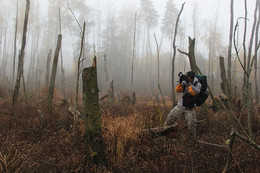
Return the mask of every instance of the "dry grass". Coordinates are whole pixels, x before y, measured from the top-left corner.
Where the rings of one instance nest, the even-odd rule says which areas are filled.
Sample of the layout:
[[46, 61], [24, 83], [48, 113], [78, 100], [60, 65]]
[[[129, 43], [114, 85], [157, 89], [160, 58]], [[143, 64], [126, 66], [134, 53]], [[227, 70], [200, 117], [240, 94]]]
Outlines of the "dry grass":
[[[225, 164], [227, 149], [198, 143], [191, 150], [187, 142], [186, 135], [187, 131], [185, 119], [181, 117], [178, 123], [178, 131], [168, 136], [149, 136], [141, 134], [141, 129], [160, 126], [163, 122], [170, 109], [170, 103], [169, 101], [166, 109], [163, 105], [156, 105], [151, 101], [143, 100], [133, 107], [126, 104], [117, 103], [113, 105], [108, 105], [102, 102], [101, 107], [103, 130], [103, 136], [105, 144], [105, 153], [110, 167], [106, 168], [92, 164], [91, 148], [87, 144], [85, 137], [84, 121], [80, 119], [74, 122], [73, 118], [70, 114], [66, 105], [60, 105], [62, 97], [56, 91], [55, 104], [52, 110], [46, 108], [44, 101], [45, 90], [41, 94], [30, 98], [28, 107], [25, 103], [21, 102], [16, 106], [16, 118], [10, 116], [11, 103], [5, 99], [0, 99], [0, 172], [191, 172], [193, 168], [194, 172], [221, 172]], [[197, 112], [197, 118], [200, 122], [197, 126], [197, 138], [203, 141], [224, 145], [232, 127], [240, 128], [235, 119], [229, 112], [221, 112], [215, 113], [210, 110], [200, 109]], [[229, 169], [230, 172], [259, 172], [260, 158], [260, 153], [237, 139], [234, 146], [234, 160]], [[259, 130], [259, 117], [254, 116], [253, 127], [253, 131], [256, 141], [260, 144]], [[245, 112], [238, 112], [234, 115], [241, 118], [242, 125], [246, 127], [246, 123]], [[44, 117], [42, 121], [39, 115], [38, 111], [39, 109]], [[191, 169], [191, 159], [194, 167]], [[82, 106], [78, 109], [82, 112]]]

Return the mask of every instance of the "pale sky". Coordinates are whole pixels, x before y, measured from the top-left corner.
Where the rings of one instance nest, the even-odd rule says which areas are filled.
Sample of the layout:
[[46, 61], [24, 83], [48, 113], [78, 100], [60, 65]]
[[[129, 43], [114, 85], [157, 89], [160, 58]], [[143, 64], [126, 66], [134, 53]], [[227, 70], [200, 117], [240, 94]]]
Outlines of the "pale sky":
[[[188, 22], [189, 27], [191, 28], [191, 15], [192, 9], [194, 2], [198, 3], [199, 19], [199, 23], [210, 20], [214, 17], [214, 13], [219, 14], [218, 24], [223, 30], [224, 37], [226, 38], [225, 42], [229, 41], [228, 40], [229, 29], [230, 9], [230, 0], [185, 0], [187, 1], [181, 0], [174, 0], [177, 9], [180, 10], [182, 2], [186, 2], [184, 9], [182, 13], [181, 20]], [[86, 4], [94, 8], [101, 4], [106, 4], [114, 7], [118, 10], [123, 7], [130, 7], [138, 9], [140, 8], [140, 0], [86, 0]], [[239, 17], [244, 16], [244, 0], [234, 0], [234, 22]], [[153, 0], [154, 7], [158, 11], [160, 15], [160, 20], [163, 17], [167, 0]], [[247, 0], [248, 16], [249, 19], [248, 24], [249, 28], [253, 22], [253, 16], [255, 4], [255, 0]], [[187, 28], [187, 35], [192, 35], [191, 30]]]

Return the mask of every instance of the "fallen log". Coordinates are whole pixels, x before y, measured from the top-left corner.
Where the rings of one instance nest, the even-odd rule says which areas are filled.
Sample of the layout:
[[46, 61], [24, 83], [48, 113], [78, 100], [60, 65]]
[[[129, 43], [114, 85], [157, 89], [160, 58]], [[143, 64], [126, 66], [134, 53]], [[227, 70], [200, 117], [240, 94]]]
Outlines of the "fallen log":
[[176, 132], [177, 130], [177, 124], [174, 124], [172, 125], [159, 127], [144, 129], [141, 131], [143, 134], [149, 135], [162, 136], [169, 134], [171, 132]]

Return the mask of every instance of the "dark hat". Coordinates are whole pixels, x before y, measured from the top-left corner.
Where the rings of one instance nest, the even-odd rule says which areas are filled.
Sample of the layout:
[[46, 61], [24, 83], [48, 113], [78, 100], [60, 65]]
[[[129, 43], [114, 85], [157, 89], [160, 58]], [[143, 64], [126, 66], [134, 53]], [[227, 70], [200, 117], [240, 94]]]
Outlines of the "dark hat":
[[192, 80], [193, 81], [195, 77], [195, 73], [193, 71], [189, 71], [186, 73], [188, 77], [190, 77]]

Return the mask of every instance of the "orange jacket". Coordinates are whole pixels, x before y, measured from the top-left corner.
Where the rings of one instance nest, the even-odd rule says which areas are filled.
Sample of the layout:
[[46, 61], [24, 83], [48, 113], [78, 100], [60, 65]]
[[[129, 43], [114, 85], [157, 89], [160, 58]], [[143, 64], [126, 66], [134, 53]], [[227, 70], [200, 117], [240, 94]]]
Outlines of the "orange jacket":
[[[200, 92], [201, 86], [201, 84], [198, 90], [198, 88], [197, 88], [193, 85], [189, 85], [188, 87], [188, 91], [187, 89], [188, 93], [189, 93], [193, 96], [195, 96]], [[182, 83], [178, 83], [178, 84], [175, 89], [176, 94], [177, 93], [181, 93], [184, 92], [184, 87], [180, 84]]]

